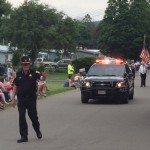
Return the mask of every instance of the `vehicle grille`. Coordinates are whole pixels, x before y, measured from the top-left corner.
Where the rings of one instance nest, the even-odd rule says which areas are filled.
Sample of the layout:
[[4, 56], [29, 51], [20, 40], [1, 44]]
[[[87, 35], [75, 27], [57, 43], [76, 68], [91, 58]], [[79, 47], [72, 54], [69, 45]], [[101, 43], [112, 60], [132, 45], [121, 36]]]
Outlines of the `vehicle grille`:
[[117, 82], [92, 82], [92, 87], [97, 88], [108, 88], [115, 87]]

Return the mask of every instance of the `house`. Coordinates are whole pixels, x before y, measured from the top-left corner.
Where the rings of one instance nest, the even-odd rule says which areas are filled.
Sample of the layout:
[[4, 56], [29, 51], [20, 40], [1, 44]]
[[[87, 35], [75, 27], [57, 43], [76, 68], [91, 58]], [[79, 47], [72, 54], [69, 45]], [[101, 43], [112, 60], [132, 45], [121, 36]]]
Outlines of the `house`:
[[7, 63], [7, 62], [12, 60], [13, 55], [11, 51], [10, 50], [9, 46], [5, 45], [0, 45], [0, 63], [3, 64]]
[[95, 57], [99, 57], [104, 55], [99, 51], [101, 50], [95, 49], [86, 49], [84, 50], [80, 49], [76, 51], [76, 56], [77, 58], [86, 57], [93, 57], [91, 56]]

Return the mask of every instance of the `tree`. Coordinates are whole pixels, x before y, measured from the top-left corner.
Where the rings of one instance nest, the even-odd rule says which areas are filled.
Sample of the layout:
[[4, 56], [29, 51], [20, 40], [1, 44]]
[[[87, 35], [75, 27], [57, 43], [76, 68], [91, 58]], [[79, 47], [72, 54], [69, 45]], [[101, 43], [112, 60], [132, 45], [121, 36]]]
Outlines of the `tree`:
[[0, 0], [0, 42], [1, 44], [3, 40], [4, 42], [4, 38], [6, 42], [8, 42], [6, 37], [5, 30], [5, 29], [7, 25], [7, 23], [6, 23], [9, 18], [9, 16], [12, 10], [11, 5], [7, 2], [5, 1], [7, 0]]
[[109, 53], [114, 56], [120, 55], [127, 58], [137, 59], [139, 55], [139, 51], [142, 47], [142, 43], [144, 34], [145, 34], [149, 35], [150, 21], [150, 3], [146, 0], [131, 0], [129, 3], [128, 0], [109, 0], [109, 4], [107, 9], [106, 10], [105, 15], [103, 20], [100, 24], [98, 30], [98, 35], [99, 33], [98, 40], [98, 46], [103, 49], [106, 49], [111, 52]]
[[51, 41], [55, 33], [54, 28], [54, 27], [58, 22], [59, 21], [59, 17], [63, 17], [54, 9], [49, 9], [47, 5], [39, 4], [38, 5], [38, 1], [33, 1], [35, 0], [28, 1], [26, 0], [22, 5], [14, 10], [10, 17], [10, 24], [8, 28], [9, 34], [8, 32], [8, 37], [11, 42], [13, 46], [16, 46], [23, 51], [24, 54], [28, 54], [31, 58], [32, 61], [34, 62], [36, 58], [39, 51], [43, 49], [50, 48], [54, 45]]
[[87, 23], [88, 22], [92, 22], [92, 19], [90, 15], [88, 14], [86, 14], [82, 21]]
[[86, 24], [80, 21], [76, 21], [78, 33], [77, 44], [77, 46], [85, 48], [85, 47], [89, 47], [90, 39], [90, 31], [88, 27], [87, 28]]
[[74, 52], [77, 45], [76, 40], [77, 42], [77, 37], [78, 33], [77, 28], [75, 21], [70, 18], [71, 17], [67, 17], [64, 19], [60, 20], [59, 24], [57, 26], [57, 33], [54, 40], [55, 46], [53, 47], [59, 50], [64, 50], [64, 55], [68, 55], [69, 52]]

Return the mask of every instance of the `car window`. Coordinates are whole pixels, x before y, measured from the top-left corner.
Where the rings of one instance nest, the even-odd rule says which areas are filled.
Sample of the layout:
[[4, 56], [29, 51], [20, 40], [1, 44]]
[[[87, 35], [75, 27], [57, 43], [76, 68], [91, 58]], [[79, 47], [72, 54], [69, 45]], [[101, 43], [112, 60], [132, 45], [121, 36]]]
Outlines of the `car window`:
[[124, 65], [98, 65], [96, 64], [92, 66], [89, 70], [87, 74], [87, 76], [123, 76], [124, 72]]
[[64, 60], [60, 60], [59, 63], [64, 63]]
[[65, 63], [70, 63], [70, 60], [64, 60]]

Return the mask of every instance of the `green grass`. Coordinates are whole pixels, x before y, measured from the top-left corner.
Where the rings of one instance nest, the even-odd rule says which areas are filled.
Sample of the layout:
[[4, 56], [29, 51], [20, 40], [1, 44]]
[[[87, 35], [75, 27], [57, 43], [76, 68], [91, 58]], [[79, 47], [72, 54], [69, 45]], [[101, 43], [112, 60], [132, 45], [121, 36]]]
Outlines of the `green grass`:
[[49, 80], [66, 80], [67, 78], [67, 73], [51, 72], [49, 72], [49, 74], [47, 78], [47, 82]]
[[71, 87], [63, 87], [63, 82], [51, 82], [47, 84], [48, 86], [47, 96], [60, 93], [71, 90], [75, 89]]
[[[63, 86], [64, 82], [62, 81], [65, 81], [67, 78], [67, 73], [50, 72], [49, 73], [49, 74], [47, 78], [48, 79], [46, 80], [50, 82], [47, 82], [47, 83], [48, 89], [47, 94], [46, 92], [47, 96], [49, 96], [55, 94], [61, 93], [67, 91], [75, 89], [72, 87], [65, 87]], [[7, 106], [3, 109], [6, 109], [10, 107], [10, 105], [5, 105]], [[57, 80], [54, 82], [50, 81], [50, 80]], [[58, 80], [63, 80], [61, 81], [56, 81]], [[0, 111], [2, 110], [1, 108]], [[39, 97], [38, 99], [40, 99]]]
[[[47, 78], [47, 85], [48, 87], [47, 96], [55, 94], [60, 93], [71, 90], [75, 89], [71, 87], [66, 87], [62, 86], [64, 85], [64, 82], [67, 78], [67, 73], [52, 72], [49, 72], [49, 74]], [[63, 80], [61, 81], [56, 81], [58, 80]], [[53, 81], [50, 80], [55, 80], [55, 82]]]

